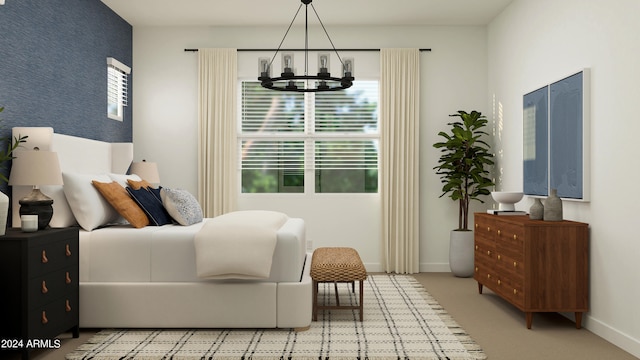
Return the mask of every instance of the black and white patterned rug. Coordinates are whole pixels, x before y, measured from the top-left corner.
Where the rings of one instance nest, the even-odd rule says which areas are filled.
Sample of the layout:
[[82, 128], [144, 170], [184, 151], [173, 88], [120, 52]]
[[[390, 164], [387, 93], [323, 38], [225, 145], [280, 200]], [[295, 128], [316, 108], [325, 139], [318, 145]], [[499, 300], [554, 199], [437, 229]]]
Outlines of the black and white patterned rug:
[[[66, 355], [67, 360], [93, 359], [97, 360], [114, 359], [171, 359], [175, 360], [206, 359], [289, 359], [293, 360], [318, 359], [487, 359], [482, 350], [413, 277], [406, 275], [370, 275], [365, 283], [364, 298], [364, 321], [360, 323], [358, 310], [324, 311], [306, 332], [283, 329], [240, 330], [236, 329], [148, 330], [103, 330], [72, 353]], [[350, 284], [339, 284], [340, 304], [357, 303], [357, 294], [350, 293]], [[324, 300], [333, 301], [333, 284], [322, 284], [320, 293]]]

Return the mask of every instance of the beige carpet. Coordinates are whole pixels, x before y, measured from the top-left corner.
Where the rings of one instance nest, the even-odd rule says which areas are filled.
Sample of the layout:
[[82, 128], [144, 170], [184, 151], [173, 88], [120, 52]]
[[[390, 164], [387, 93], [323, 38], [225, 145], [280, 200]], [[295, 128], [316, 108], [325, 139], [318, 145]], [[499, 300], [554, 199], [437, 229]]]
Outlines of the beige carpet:
[[[274, 329], [260, 330], [103, 330], [75, 351], [67, 355], [67, 360], [94, 359], [290, 359], [296, 360], [310, 359], [485, 359], [485, 355], [476, 343], [457, 324], [412, 276], [396, 275], [371, 275], [365, 283], [364, 321], [360, 322], [356, 310], [327, 311], [314, 322], [309, 330], [300, 332]], [[353, 294], [347, 284], [340, 284], [341, 303], [355, 303], [358, 294]], [[324, 301], [333, 301], [332, 285], [327, 284], [320, 292]]]

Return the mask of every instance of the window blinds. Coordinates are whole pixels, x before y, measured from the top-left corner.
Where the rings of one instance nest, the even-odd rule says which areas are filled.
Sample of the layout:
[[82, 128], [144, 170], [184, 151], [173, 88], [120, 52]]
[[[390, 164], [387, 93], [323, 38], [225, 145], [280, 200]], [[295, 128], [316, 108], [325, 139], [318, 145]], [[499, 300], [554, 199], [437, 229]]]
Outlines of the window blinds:
[[[243, 170], [252, 169], [298, 171], [314, 169], [378, 169], [378, 81], [356, 81], [352, 88], [342, 91], [314, 93], [279, 92], [262, 88], [257, 81], [243, 81], [241, 88], [242, 94], [241, 119], [239, 141], [241, 156], [240, 166]], [[305, 86], [302, 81], [297, 86]]]

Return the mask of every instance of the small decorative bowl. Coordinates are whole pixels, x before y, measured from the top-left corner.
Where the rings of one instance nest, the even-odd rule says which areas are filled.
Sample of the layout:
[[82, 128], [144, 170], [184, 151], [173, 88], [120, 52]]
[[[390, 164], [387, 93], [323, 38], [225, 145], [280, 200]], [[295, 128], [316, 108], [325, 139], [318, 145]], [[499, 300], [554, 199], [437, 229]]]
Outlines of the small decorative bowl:
[[523, 192], [498, 191], [492, 191], [491, 194], [494, 200], [499, 203], [499, 210], [508, 211], [514, 211], [515, 209], [514, 204], [520, 201], [523, 197]]

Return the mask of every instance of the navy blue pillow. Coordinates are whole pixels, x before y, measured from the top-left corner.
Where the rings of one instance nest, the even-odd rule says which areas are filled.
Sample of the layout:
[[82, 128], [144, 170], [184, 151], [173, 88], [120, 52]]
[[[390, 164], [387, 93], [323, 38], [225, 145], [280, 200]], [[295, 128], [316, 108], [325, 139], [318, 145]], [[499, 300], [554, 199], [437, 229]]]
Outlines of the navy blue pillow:
[[149, 219], [151, 225], [159, 226], [173, 223], [172, 219], [158, 198], [151, 192], [145, 188], [141, 188], [137, 190], [127, 187], [126, 190], [145, 213]]
[[158, 188], [148, 187], [145, 189], [149, 190], [162, 204], [162, 200], [161, 197], [160, 192], [162, 188], [160, 185]]

